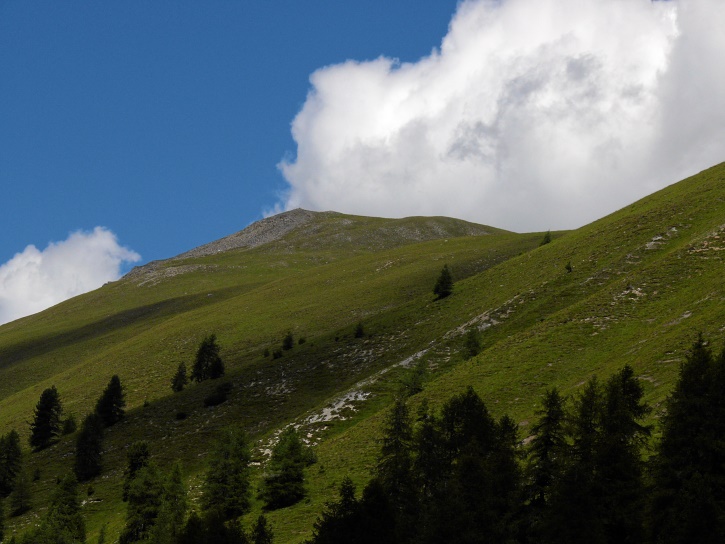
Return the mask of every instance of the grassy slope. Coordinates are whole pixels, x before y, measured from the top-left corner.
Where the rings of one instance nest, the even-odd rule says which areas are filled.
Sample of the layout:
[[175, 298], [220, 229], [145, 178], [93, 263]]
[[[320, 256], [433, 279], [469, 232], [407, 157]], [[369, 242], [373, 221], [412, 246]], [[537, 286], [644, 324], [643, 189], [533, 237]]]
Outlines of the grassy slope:
[[[235, 420], [245, 425], [256, 439], [267, 440], [278, 427], [323, 407], [329, 399], [367, 377], [419, 351], [430, 369], [430, 380], [421, 396], [437, 404], [472, 383], [496, 413], [507, 412], [522, 422], [522, 438], [543, 389], [554, 384], [571, 393], [593, 372], [603, 377], [629, 362], [644, 378], [649, 401], [657, 404], [667, 394], [685, 350], [700, 329], [715, 339], [725, 323], [722, 301], [722, 265], [725, 165], [717, 166], [581, 229], [556, 237], [551, 244], [537, 248], [541, 235], [517, 235], [496, 230], [493, 236], [448, 238], [412, 243], [444, 231], [447, 236], [470, 234], [470, 226], [453, 220], [418, 218], [397, 221], [327, 214], [276, 242], [250, 250], [238, 250], [207, 257], [162, 263], [153, 273], [137, 274], [47, 311], [0, 328], [0, 432], [13, 427], [23, 432], [42, 388], [56, 383], [68, 409], [80, 416], [88, 411], [112, 373], [118, 373], [128, 390], [130, 417], [109, 433], [105, 476], [92, 484], [97, 492], [86, 508], [92, 532], [105, 520], [112, 535], [121, 527], [124, 508], [118, 499], [125, 444], [139, 438], [154, 440], [153, 451], [161, 462], [181, 456], [195, 494], [206, 445], [216, 429]], [[318, 444], [320, 463], [310, 469], [310, 498], [299, 505], [270, 515], [280, 542], [298, 542], [309, 533], [312, 522], [345, 473], [362, 483], [374, 461], [378, 428], [386, 405], [404, 369], [397, 368], [361, 389], [373, 394], [352, 417], [336, 423], [303, 425]], [[169, 380], [180, 360], [189, 364], [201, 336], [216, 331], [235, 387], [230, 403], [205, 410], [200, 401], [216, 384], [197, 385], [178, 395], [169, 395]], [[43, 496], [71, 461], [72, 435], [46, 452], [26, 456], [30, 467], [43, 466], [41, 480], [34, 485], [37, 496]], [[457, 281], [453, 297], [435, 302], [429, 291], [444, 261], [451, 266]], [[467, 362], [460, 354], [462, 334], [468, 325], [483, 328], [484, 352]], [[275, 362], [261, 357], [265, 347], [276, 348], [288, 329], [309, 340]], [[371, 338], [352, 339], [353, 326], [362, 319]], [[16, 527], [31, 522], [38, 509], [15, 522]], [[174, 416], [181, 409], [190, 416], [178, 422]]]

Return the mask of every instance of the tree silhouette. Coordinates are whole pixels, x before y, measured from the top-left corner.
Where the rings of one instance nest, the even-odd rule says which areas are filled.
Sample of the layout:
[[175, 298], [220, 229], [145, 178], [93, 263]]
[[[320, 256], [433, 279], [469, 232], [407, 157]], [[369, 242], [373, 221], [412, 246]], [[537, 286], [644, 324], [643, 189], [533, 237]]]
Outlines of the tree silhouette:
[[62, 407], [59, 395], [55, 386], [44, 390], [35, 408], [34, 419], [31, 425], [31, 433], [29, 441], [34, 450], [38, 451], [48, 447], [59, 434], [61, 429], [61, 423]]
[[445, 298], [452, 294], [453, 286], [453, 282], [451, 274], [447, 264], [443, 266], [443, 267], [434, 287], [433, 291], [436, 296], [440, 299]]
[[96, 406], [95, 411], [100, 417], [103, 423], [106, 427], [110, 427], [119, 421], [124, 415], [125, 399], [125, 395], [118, 375], [114, 375], [98, 400]]
[[223, 362], [219, 354], [219, 347], [217, 343], [215, 334], [211, 334], [200, 343], [192, 370], [191, 376], [191, 380], [199, 382], [209, 379], [215, 379], [223, 376], [225, 371]]

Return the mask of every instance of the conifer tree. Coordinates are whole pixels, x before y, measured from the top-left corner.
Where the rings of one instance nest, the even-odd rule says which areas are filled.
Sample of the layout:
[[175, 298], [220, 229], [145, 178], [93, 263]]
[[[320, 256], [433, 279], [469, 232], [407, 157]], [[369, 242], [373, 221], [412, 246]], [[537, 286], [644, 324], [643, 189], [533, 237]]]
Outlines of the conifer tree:
[[54, 386], [43, 391], [35, 409], [34, 415], [34, 419], [31, 425], [30, 445], [37, 451], [41, 450], [49, 446], [59, 434], [61, 429], [61, 423], [62, 407], [59, 394]]
[[151, 544], [176, 544], [183, 531], [185, 518], [188, 507], [187, 491], [182, 478], [180, 462], [176, 461], [173, 466], [171, 472], [166, 479], [164, 486], [158, 515], [152, 533]]
[[269, 524], [265, 516], [264, 515], [260, 515], [252, 527], [251, 532], [251, 544], [273, 544], [273, 533]]
[[171, 387], [174, 392], [181, 392], [188, 383], [188, 381], [185, 363], [181, 362], [178, 367], [177, 371], [173, 377]]
[[0, 497], [7, 497], [12, 491], [15, 479], [21, 468], [22, 464], [22, 453], [19, 434], [14, 429], [0, 438]]
[[596, 454], [596, 479], [600, 494], [600, 503], [605, 515], [603, 526], [607, 542], [624, 544], [628, 543], [637, 544], [644, 540], [644, 520], [643, 516], [645, 495], [644, 472], [644, 463], [640, 451], [651, 431], [641, 423], [650, 409], [642, 400], [644, 392], [631, 367], [627, 365], [607, 381], [602, 416], [602, 426]]
[[602, 508], [600, 501], [601, 494], [595, 477], [597, 445], [600, 437], [603, 400], [602, 388], [596, 378], [592, 378], [586, 384], [583, 391], [575, 400], [574, 412], [571, 423], [571, 435], [572, 443], [567, 452], [567, 461], [563, 474], [554, 487], [551, 500], [550, 514], [547, 520], [543, 542], [572, 543], [589, 542], [593, 544], [606, 542], [604, 534]]
[[160, 510], [164, 488], [162, 476], [154, 463], [149, 463], [137, 471], [130, 482], [126, 496], [127, 506], [126, 523], [119, 539], [119, 544], [129, 544], [135, 542], [142, 542], [151, 537], [154, 526]]
[[312, 458], [307, 448], [300, 439], [294, 427], [290, 426], [282, 432], [277, 443], [273, 449], [271, 458], [268, 464], [259, 497], [265, 502], [265, 508], [271, 510], [285, 507], [294, 504], [303, 498], [306, 493], [304, 485], [304, 468], [312, 463]]
[[95, 411], [100, 417], [103, 423], [107, 428], [121, 420], [125, 413], [124, 409], [125, 405], [125, 395], [118, 375], [114, 375], [98, 400], [96, 406]]
[[215, 379], [224, 375], [224, 364], [219, 354], [219, 347], [217, 343], [215, 334], [211, 334], [200, 343], [195, 359], [191, 374], [191, 380], [199, 382], [209, 379]]
[[680, 369], [677, 383], [666, 403], [666, 411], [662, 419], [662, 438], [653, 462], [654, 484], [654, 495], [650, 509], [650, 535], [652, 541], [667, 544], [694, 542], [725, 542], [725, 440], [725, 403], [722, 389], [725, 385], [725, 349], [716, 359], [700, 334]]
[[39, 544], [61, 543], [63, 544], [84, 543], [86, 538], [85, 525], [81, 511], [81, 506], [77, 488], [77, 481], [73, 475], [68, 475], [63, 478], [54, 491], [49, 507], [39, 527], [31, 538], [31, 542]]
[[91, 413], [85, 417], [76, 441], [76, 446], [74, 472], [79, 481], [86, 481], [100, 474], [102, 467], [102, 447], [104, 428], [102, 418], [96, 413]]
[[223, 432], [213, 447], [209, 457], [209, 465], [202, 488], [202, 506], [206, 512], [215, 511], [223, 522], [240, 516], [249, 511], [251, 505], [250, 470], [249, 463], [251, 459], [251, 453], [245, 433], [240, 429], [229, 429]]
[[442, 269], [433, 290], [434, 294], [440, 299], [445, 298], [452, 294], [453, 288], [453, 280], [447, 264], [445, 264]]
[[16, 477], [13, 490], [9, 497], [10, 514], [14, 516], [20, 515], [31, 509], [31, 495], [29, 478], [24, 470], [20, 470]]
[[149, 464], [150, 460], [150, 454], [148, 442], [144, 441], [139, 441], [131, 444], [127, 453], [127, 467], [124, 472], [123, 499], [126, 502], [131, 483], [138, 471]]

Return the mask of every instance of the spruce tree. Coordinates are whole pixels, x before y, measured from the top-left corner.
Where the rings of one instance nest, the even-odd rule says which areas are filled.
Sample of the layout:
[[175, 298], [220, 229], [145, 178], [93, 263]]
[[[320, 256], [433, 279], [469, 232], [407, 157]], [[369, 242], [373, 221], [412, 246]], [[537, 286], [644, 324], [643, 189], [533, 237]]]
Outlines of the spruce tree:
[[102, 418], [96, 413], [91, 413], [84, 418], [77, 438], [75, 455], [74, 472], [79, 481], [86, 481], [100, 474], [102, 467], [102, 448], [104, 428]]
[[214, 445], [209, 456], [209, 464], [202, 487], [203, 494], [201, 501], [205, 512], [217, 512], [223, 522], [240, 516], [249, 511], [251, 505], [250, 470], [251, 453], [246, 435], [242, 429], [229, 429], [224, 431]]
[[662, 419], [662, 436], [656, 456], [653, 460], [654, 494], [650, 509], [650, 537], [652, 541], [669, 544], [693, 542], [711, 543], [725, 541], [725, 440], [725, 402], [722, 397], [725, 384], [725, 349], [716, 359], [700, 334], [680, 369], [678, 380], [666, 404], [666, 411]]
[[546, 520], [543, 541], [570, 544], [588, 542], [593, 544], [606, 542], [604, 532], [600, 489], [596, 477], [596, 457], [598, 442], [600, 438], [603, 403], [602, 388], [595, 377], [588, 381], [580, 395], [575, 399], [574, 410], [570, 424], [572, 445], [566, 451], [567, 461], [562, 475], [554, 487], [551, 499], [550, 514]]
[[171, 387], [173, 392], [181, 392], [188, 383], [188, 381], [185, 363], [181, 362], [178, 367], [177, 371], [173, 377]]
[[29, 478], [24, 470], [20, 470], [16, 477], [13, 490], [9, 497], [10, 514], [14, 516], [20, 515], [31, 509], [31, 495]]
[[22, 453], [19, 434], [14, 429], [0, 438], [0, 497], [7, 497], [12, 491], [15, 479], [21, 468], [22, 464]]
[[151, 537], [157, 517], [158, 517], [164, 491], [163, 478], [154, 463], [149, 463], [137, 471], [130, 482], [126, 496], [127, 504], [126, 524], [120, 535], [119, 544], [129, 544], [135, 542], [141, 542]]
[[209, 379], [215, 379], [224, 375], [224, 364], [219, 354], [219, 347], [217, 343], [215, 334], [211, 334], [200, 343], [195, 359], [191, 374], [191, 380], [199, 382]]
[[447, 264], [445, 264], [442, 269], [433, 289], [434, 294], [440, 299], [445, 298], [452, 294], [453, 288], [453, 280]]
[[43, 391], [35, 409], [33, 422], [31, 424], [30, 445], [37, 451], [47, 448], [59, 434], [61, 429], [61, 423], [62, 407], [59, 395], [55, 385]]
[[103, 423], [107, 428], [121, 420], [125, 413], [124, 409], [125, 405], [125, 395], [118, 375], [113, 375], [106, 388], [97, 402], [95, 411], [100, 417]]
[[310, 464], [312, 459], [308, 452], [306, 447], [300, 439], [294, 427], [289, 427], [281, 433], [278, 441], [273, 450], [271, 458], [266, 468], [266, 472], [260, 493], [260, 497], [265, 503], [265, 508], [271, 510], [285, 507], [294, 504], [303, 498], [306, 493], [304, 485], [304, 468]]
[[644, 462], [640, 453], [651, 431], [641, 423], [650, 410], [642, 400], [644, 392], [631, 367], [627, 366], [610, 378], [606, 384], [602, 418], [602, 426], [596, 454], [596, 480], [600, 495], [600, 504], [605, 513], [603, 527], [607, 543], [638, 544], [644, 540], [644, 520], [643, 516], [645, 495], [644, 472]]
[[149, 464], [150, 460], [150, 454], [148, 442], [144, 441], [139, 441], [132, 444], [129, 448], [127, 454], [127, 467], [124, 472], [123, 497], [123, 501], [127, 500], [131, 483], [140, 470]]
[[269, 524], [265, 516], [264, 515], [260, 515], [252, 527], [251, 532], [251, 544], [273, 544], [273, 533]]
[[176, 544], [183, 531], [185, 518], [188, 507], [188, 501], [186, 488], [183, 482], [180, 463], [177, 461], [174, 465], [164, 484], [158, 516], [155, 523], [151, 539], [151, 544]]
[[77, 480], [72, 475], [68, 475], [61, 480], [52, 496], [50, 505], [34, 537], [31, 541], [39, 543], [56, 543], [69, 544], [78, 542], [83, 543], [86, 536], [85, 525], [81, 511], [81, 506], [77, 488]]

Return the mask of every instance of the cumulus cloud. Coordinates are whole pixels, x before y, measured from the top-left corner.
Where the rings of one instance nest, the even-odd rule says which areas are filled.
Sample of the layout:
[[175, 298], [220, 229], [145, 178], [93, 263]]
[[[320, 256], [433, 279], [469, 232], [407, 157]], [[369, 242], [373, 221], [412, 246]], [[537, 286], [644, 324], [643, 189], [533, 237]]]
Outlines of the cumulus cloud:
[[69, 298], [97, 288], [105, 283], [119, 278], [122, 264], [141, 260], [138, 254], [120, 245], [112, 231], [97, 226], [92, 232], [74, 232], [64, 241], [49, 244], [42, 252], [31, 244], [0, 267], [0, 324], [40, 311]]
[[517, 231], [578, 227], [692, 173], [725, 160], [725, 72], [722, 68], [722, 53], [725, 49], [725, 3], [720, 0], [471, 0], [460, 3], [440, 46], [416, 63], [401, 63], [386, 57], [364, 62], [351, 61], [319, 69], [311, 77], [311, 89], [291, 128], [297, 147], [296, 156], [279, 164], [289, 186], [279, 209], [300, 207], [396, 217], [410, 215], [450, 215]]

